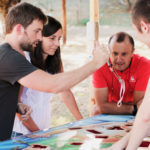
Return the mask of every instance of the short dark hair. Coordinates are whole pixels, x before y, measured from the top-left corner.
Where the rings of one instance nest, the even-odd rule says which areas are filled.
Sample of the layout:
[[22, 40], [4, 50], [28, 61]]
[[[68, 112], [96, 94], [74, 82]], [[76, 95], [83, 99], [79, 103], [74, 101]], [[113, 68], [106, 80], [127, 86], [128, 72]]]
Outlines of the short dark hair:
[[150, 0], [136, 0], [132, 7], [131, 16], [132, 17], [132, 21], [136, 26], [139, 31], [142, 32], [141, 30], [140, 21], [142, 20], [147, 23], [150, 23]]
[[[50, 73], [53, 74], [61, 72], [61, 66], [62, 64], [60, 51], [60, 47], [58, 47], [54, 55], [52, 56], [48, 55], [48, 56], [45, 61], [43, 57], [43, 55], [42, 42], [39, 42], [35, 49], [30, 54], [32, 64], [37, 67], [43, 70], [45, 70]], [[54, 18], [50, 16], [46, 17], [48, 18], [48, 23], [45, 25], [44, 25], [42, 33], [43, 38], [44, 37], [48, 37], [52, 35], [58, 31], [60, 29], [62, 29], [62, 26], [59, 21], [58, 21]]]
[[25, 28], [33, 22], [33, 20], [37, 19], [38, 20], [42, 21], [44, 25], [47, 21], [47, 18], [41, 10], [40, 8], [36, 7], [31, 4], [24, 2], [23, 3], [19, 3], [16, 5], [10, 8], [6, 17], [5, 22], [5, 32], [6, 34], [11, 33], [14, 26], [18, 24], [20, 24]]
[[133, 47], [134, 49], [134, 41], [132, 37], [132, 35], [131, 37], [128, 33], [124, 32], [119, 32], [111, 36], [108, 42], [109, 45], [113, 37], [116, 37], [116, 42], [120, 43], [123, 42], [127, 37], [129, 40], [129, 41]]

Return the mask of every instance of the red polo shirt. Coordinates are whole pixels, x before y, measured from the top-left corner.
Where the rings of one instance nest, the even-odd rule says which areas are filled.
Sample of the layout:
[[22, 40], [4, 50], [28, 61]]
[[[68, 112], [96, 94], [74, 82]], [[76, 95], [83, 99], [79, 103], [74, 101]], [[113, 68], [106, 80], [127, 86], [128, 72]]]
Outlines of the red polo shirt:
[[[121, 73], [120, 71], [117, 71], [118, 75], [125, 81], [125, 87], [126, 87], [124, 96], [123, 101], [124, 102], [132, 102], [133, 100], [133, 95], [134, 91], [145, 91], [146, 89], [146, 88], [150, 74], [150, 60], [147, 59], [136, 54], [134, 54], [132, 58], [132, 59], [130, 67]], [[118, 102], [118, 101], [120, 98], [119, 93], [120, 95], [120, 86], [121, 86], [118, 80], [114, 74], [114, 73], [110, 71], [110, 67], [109, 69], [107, 62], [106, 64], [96, 71], [93, 75], [93, 84], [94, 88], [103, 88], [108, 87], [109, 91], [109, 95], [108, 98], [109, 102]]]

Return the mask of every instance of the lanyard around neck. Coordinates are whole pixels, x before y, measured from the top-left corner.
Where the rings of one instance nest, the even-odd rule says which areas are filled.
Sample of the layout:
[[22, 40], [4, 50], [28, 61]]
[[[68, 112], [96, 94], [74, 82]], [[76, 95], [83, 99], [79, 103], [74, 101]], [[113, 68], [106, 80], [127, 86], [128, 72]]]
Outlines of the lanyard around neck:
[[121, 85], [120, 92], [120, 98], [117, 103], [117, 107], [120, 107], [122, 104], [123, 99], [125, 91], [125, 81], [122, 79], [121, 78], [113, 67], [112, 64], [111, 65], [109, 61], [107, 62], [109, 69], [110, 67], [110, 70], [115, 76], [118, 80]]

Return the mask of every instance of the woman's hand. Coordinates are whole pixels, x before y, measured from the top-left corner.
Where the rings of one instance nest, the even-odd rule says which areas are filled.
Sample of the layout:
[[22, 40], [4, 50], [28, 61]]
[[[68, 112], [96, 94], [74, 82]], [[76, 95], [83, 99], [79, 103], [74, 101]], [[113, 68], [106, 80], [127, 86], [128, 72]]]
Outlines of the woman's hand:
[[25, 104], [19, 102], [18, 105], [18, 111], [21, 116], [21, 120], [24, 121], [28, 120], [32, 112], [32, 111], [31, 107]]

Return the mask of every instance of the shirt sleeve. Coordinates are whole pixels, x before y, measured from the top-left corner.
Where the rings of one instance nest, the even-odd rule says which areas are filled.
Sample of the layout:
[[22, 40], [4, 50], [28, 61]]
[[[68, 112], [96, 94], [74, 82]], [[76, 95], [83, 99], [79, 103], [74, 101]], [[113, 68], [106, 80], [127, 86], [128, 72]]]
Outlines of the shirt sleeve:
[[150, 60], [147, 60], [147, 58], [143, 64], [142, 61], [138, 67], [137, 72], [138, 72], [137, 75], [137, 79], [135, 87], [135, 91], [145, 91], [146, 89], [150, 74]]
[[102, 69], [103, 71], [103, 67], [101, 68], [94, 73], [92, 77], [92, 81], [94, 88], [102, 88], [107, 87], [107, 83], [105, 78], [104, 77]]
[[31, 73], [36, 70], [38, 69], [32, 65], [32, 64], [27, 61], [25, 57], [20, 54], [16, 52], [13, 53], [9, 53], [2, 58], [0, 62], [0, 79], [10, 83], [13, 84], [20, 79], [25, 76]]

